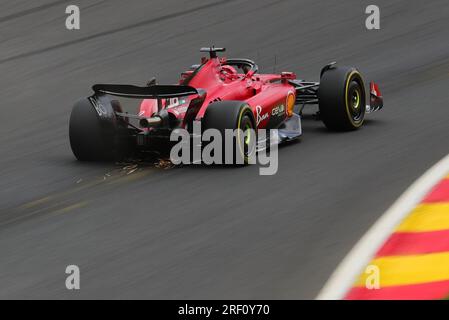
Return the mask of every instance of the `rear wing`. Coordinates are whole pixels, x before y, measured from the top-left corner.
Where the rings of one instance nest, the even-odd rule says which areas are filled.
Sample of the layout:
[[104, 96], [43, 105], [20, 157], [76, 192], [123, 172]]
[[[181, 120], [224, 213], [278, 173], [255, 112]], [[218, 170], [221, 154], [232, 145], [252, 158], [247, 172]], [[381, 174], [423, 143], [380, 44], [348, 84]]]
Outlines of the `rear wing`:
[[194, 88], [189, 86], [177, 85], [154, 85], [145, 87], [141, 87], [130, 85], [108, 84], [95, 84], [92, 88], [96, 95], [108, 94], [109, 95], [123, 97], [127, 98], [150, 99], [159, 99], [180, 97], [198, 94], [198, 91]]
[[[189, 86], [177, 85], [154, 85], [143, 87], [130, 85], [110, 84], [97, 84], [92, 87], [94, 95], [78, 103], [90, 103], [96, 110], [100, 119], [104, 122], [110, 125], [115, 125], [115, 117], [122, 117], [130, 126], [128, 119], [133, 119], [140, 120], [142, 127], [160, 126], [168, 123], [169, 119], [167, 111], [163, 110], [163, 100], [165, 99], [181, 97], [193, 95], [198, 95], [204, 99], [204, 90], [194, 88]], [[139, 99], [153, 99], [157, 100], [158, 106], [158, 114], [149, 119], [143, 116], [124, 113], [120, 105], [111, 100], [110, 96]], [[135, 129], [140, 130], [140, 129], [130, 125]]]

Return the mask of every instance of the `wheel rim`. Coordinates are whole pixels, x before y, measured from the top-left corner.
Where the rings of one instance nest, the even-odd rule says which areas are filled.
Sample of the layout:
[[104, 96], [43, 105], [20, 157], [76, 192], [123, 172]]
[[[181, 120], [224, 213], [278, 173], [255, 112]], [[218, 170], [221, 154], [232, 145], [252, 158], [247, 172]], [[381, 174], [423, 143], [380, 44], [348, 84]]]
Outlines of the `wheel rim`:
[[241, 129], [244, 136], [243, 141], [243, 149], [241, 148], [243, 158], [247, 158], [254, 153], [256, 147], [255, 144], [255, 138], [254, 134], [255, 134], [254, 128], [251, 121], [248, 117], [245, 117], [241, 126]]
[[360, 102], [360, 95], [359, 90], [354, 90], [353, 96], [352, 98], [353, 108], [357, 110], [358, 110], [358, 109]]
[[245, 126], [244, 130], [245, 138], [244, 142], [246, 146], [249, 146], [252, 140], [251, 134], [246, 134], [248, 130], [251, 130], [252, 128], [252, 127], [248, 122]]
[[362, 105], [362, 95], [360, 87], [355, 87], [351, 92], [348, 98], [349, 98], [348, 105], [349, 103], [351, 116], [354, 121], [358, 121], [361, 119], [363, 111]]

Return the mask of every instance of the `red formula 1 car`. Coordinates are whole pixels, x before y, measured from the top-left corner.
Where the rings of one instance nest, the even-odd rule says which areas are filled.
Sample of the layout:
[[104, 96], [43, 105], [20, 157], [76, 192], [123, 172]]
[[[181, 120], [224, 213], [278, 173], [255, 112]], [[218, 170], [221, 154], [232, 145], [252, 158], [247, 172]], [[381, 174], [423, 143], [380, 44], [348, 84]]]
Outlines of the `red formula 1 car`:
[[[202, 130], [213, 128], [223, 132], [227, 129], [240, 129], [244, 132], [257, 131], [256, 129], [275, 129], [280, 143], [298, 138], [302, 135], [301, 122], [302, 109], [307, 105], [318, 105], [319, 109], [317, 115], [329, 129], [340, 131], [357, 129], [361, 127], [366, 113], [377, 111], [383, 107], [382, 97], [376, 84], [370, 83], [370, 105], [366, 105], [367, 98], [363, 78], [357, 69], [350, 67], [338, 67], [334, 62], [321, 69], [320, 83], [295, 79], [296, 75], [290, 71], [279, 74], [259, 74], [257, 65], [249, 59], [229, 59], [217, 57], [217, 52], [224, 52], [224, 48], [201, 48], [201, 52], [208, 52], [210, 56], [201, 58], [201, 64], [192, 66], [189, 70], [182, 73], [178, 85], [158, 85], [154, 79], [143, 88], [129, 85], [93, 85], [94, 95], [77, 102], [73, 109], [70, 120], [70, 142], [74, 154], [78, 160], [97, 160], [123, 156], [124, 152], [143, 151], [159, 149], [170, 145], [170, 135], [175, 129], [183, 128], [192, 133], [193, 123], [200, 122]], [[141, 99], [140, 110], [137, 114], [124, 113], [120, 103], [112, 96]], [[241, 146], [245, 159], [251, 152], [257, 152], [257, 148], [251, 148], [246, 145]], [[243, 139], [240, 143], [247, 144], [250, 139]]]

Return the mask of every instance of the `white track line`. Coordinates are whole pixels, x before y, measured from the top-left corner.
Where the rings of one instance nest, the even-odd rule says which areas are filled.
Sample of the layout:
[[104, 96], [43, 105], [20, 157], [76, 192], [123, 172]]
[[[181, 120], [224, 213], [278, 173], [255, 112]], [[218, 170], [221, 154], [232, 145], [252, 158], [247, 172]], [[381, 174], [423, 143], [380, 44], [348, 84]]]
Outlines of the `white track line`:
[[397, 200], [381, 217], [369, 230], [353, 248], [336, 269], [319, 294], [316, 299], [321, 300], [336, 300], [343, 299], [353, 285], [360, 274], [376, 253], [379, 248], [388, 238], [397, 226], [424, 197], [434, 185], [438, 183], [449, 171], [449, 155], [447, 155], [410, 186]]

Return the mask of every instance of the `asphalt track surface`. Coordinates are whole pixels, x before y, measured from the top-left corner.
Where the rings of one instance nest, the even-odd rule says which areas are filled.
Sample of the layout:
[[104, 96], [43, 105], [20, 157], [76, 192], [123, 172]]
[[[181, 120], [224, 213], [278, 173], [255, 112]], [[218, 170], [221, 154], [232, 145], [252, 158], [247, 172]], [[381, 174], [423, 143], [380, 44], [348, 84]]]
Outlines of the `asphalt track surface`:
[[[0, 298], [256, 298], [291, 299], [314, 298], [337, 265], [362, 235], [407, 187], [428, 168], [449, 152], [449, 7], [447, 0], [421, 1], [375, 1], [381, 7], [381, 31], [366, 31], [364, 9], [372, 1], [275, 1], [271, 0], [195, 1], [77, 1], [81, 9], [81, 31], [67, 31], [64, 26], [66, 1], [19, 1], [1, 2], [0, 38]], [[297, 72], [300, 78], [318, 80], [319, 68], [331, 61], [357, 66], [366, 78], [378, 81], [385, 97], [385, 110], [370, 117], [361, 131], [348, 133], [330, 133], [318, 121], [304, 120], [304, 136], [300, 142], [281, 148], [279, 170], [275, 176], [258, 176], [258, 167], [230, 168], [185, 167], [168, 170], [147, 165], [132, 173], [115, 164], [86, 164], [75, 161], [68, 144], [68, 120], [72, 105], [79, 98], [91, 94], [90, 85], [99, 82], [143, 84], [153, 75], [162, 83], [171, 83], [190, 65], [199, 61], [199, 47], [212, 44], [228, 47], [227, 56], [254, 58], [265, 72], [288, 70]], [[81, 268], [81, 290], [74, 292], [65, 289], [65, 267], [72, 263]]]

